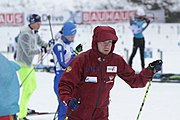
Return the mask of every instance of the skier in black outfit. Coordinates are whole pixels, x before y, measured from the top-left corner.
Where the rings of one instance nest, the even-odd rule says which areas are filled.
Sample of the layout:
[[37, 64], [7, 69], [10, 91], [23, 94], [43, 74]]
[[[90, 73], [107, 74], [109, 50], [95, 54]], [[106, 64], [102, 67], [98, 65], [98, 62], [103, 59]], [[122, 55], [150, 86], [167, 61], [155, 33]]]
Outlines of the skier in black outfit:
[[[144, 58], [145, 41], [144, 37], [143, 32], [148, 26], [150, 22], [150, 21], [147, 17], [146, 19], [145, 12], [143, 10], [139, 10], [138, 12], [137, 10], [136, 16], [130, 19], [130, 21], [131, 29], [134, 35], [133, 40], [133, 49], [132, 53], [128, 62], [128, 63], [132, 68], [132, 62], [134, 57], [136, 53], [138, 48], [140, 49], [140, 51], [141, 65], [142, 69], [143, 69], [145, 65]], [[144, 25], [143, 27], [144, 23], [146, 23], [145, 27]]]

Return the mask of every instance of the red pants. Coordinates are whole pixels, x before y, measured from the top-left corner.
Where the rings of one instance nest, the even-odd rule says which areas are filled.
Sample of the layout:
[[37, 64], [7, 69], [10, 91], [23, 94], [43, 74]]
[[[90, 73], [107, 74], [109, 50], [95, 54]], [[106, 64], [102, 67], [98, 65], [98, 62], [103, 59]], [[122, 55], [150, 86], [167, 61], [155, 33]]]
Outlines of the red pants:
[[6, 116], [0, 116], [0, 120], [17, 120], [16, 117], [16, 115], [10, 115]]

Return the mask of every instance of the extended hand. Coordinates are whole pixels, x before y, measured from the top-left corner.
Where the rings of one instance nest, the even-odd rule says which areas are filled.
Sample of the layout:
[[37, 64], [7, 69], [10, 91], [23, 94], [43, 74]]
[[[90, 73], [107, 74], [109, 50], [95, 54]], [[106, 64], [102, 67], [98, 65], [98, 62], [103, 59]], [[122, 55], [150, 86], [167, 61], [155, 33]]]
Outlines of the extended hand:
[[162, 62], [163, 64], [162, 60], [158, 60], [154, 61], [147, 66], [152, 70], [153, 70], [154, 74], [155, 73], [161, 70], [162, 68]]

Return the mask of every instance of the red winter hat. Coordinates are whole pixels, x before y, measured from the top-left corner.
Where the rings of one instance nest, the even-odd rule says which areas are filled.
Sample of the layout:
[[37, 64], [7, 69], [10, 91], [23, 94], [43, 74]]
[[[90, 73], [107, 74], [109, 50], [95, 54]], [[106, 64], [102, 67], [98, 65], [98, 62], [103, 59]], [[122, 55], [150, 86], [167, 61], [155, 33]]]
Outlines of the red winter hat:
[[98, 52], [97, 43], [98, 42], [103, 42], [109, 40], [113, 40], [113, 44], [111, 50], [111, 52], [113, 52], [115, 45], [116, 41], [117, 43], [118, 37], [116, 35], [115, 29], [109, 26], [97, 26], [94, 30], [93, 38], [92, 43], [92, 49], [97, 52]]
[[113, 40], [115, 43], [118, 39], [118, 37], [116, 35], [115, 29], [109, 26], [98, 26], [94, 29], [94, 33], [93, 38], [94, 42], [103, 42], [109, 40]]

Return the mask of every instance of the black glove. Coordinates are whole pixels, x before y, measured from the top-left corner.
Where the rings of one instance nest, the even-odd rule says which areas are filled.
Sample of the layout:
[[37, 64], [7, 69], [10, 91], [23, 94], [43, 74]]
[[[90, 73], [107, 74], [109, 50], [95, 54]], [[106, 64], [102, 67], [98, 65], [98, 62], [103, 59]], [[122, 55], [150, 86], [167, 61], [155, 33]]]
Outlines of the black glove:
[[74, 98], [70, 100], [69, 101], [67, 105], [72, 111], [76, 110], [79, 106], [80, 104], [80, 100], [79, 100], [75, 98]]
[[150, 20], [148, 19], [146, 21], [148, 25], [150, 22]]
[[50, 62], [54, 63], [54, 59], [50, 59]]
[[82, 44], [80, 44], [75, 48], [74, 52], [75, 52], [77, 56], [79, 53], [79, 52], [83, 51], [83, 47]]
[[151, 23], [150, 22], [150, 20], [149, 19], [145, 17], [144, 19], [147, 24]]
[[162, 62], [163, 64], [162, 60], [157, 60], [155, 61], [154, 61], [148, 65], [148, 69], [149, 68], [154, 71], [155, 70], [157, 72], [161, 70], [162, 68]]
[[47, 53], [47, 51], [46, 47], [42, 46], [41, 49], [41, 53]]
[[55, 40], [53, 39], [49, 40], [48, 42], [49, 48], [50, 46], [55, 44]]

